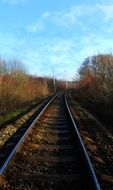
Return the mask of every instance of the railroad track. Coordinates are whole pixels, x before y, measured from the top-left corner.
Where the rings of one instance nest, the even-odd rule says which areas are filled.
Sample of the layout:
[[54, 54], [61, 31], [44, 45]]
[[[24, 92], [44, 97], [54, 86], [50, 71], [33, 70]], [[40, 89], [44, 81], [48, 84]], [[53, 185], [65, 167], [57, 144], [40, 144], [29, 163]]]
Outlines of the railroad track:
[[26, 126], [20, 129], [18, 133], [15, 134], [7, 145], [0, 153], [0, 168], [1, 166], [0, 173], [1, 174], [0, 183], [1, 189], [8, 190], [46, 190], [46, 189], [51, 190], [84, 190], [88, 189], [93, 190], [93, 189], [98, 190], [101, 188], [100, 187], [94, 171], [83, 143], [80, 136], [75, 124], [67, 103], [66, 98], [64, 99], [63, 93], [60, 94], [44, 107], [41, 112], [30, 126], [31, 127]]

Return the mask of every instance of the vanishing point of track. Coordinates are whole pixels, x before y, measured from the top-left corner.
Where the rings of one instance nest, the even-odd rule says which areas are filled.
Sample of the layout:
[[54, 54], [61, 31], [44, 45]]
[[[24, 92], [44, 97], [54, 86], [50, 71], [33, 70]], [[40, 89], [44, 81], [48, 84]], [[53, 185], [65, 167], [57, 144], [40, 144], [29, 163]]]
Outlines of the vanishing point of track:
[[0, 183], [1, 189], [8, 190], [48, 190], [84, 190], [88, 189], [93, 190], [99, 190], [100, 188], [98, 181], [88, 155], [81, 138], [74, 121], [69, 108], [66, 98], [63, 93], [60, 93], [44, 106], [38, 115], [32, 123], [30, 123], [30, 126], [27, 125], [19, 130], [10, 140], [0, 151], [0, 175], [1, 173]]

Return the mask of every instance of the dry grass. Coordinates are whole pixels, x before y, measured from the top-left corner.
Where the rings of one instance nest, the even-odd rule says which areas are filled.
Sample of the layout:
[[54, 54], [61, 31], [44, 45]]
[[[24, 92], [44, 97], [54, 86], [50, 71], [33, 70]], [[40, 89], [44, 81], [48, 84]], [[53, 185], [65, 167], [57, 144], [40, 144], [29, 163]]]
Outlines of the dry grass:
[[32, 103], [44, 98], [50, 94], [49, 85], [47, 80], [46, 79], [28, 75], [24, 70], [23, 66], [19, 62], [15, 61], [10, 62], [0, 59], [0, 116], [5, 119], [5, 115], [9, 114], [12, 112], [14, 112], [26, 106], [32, 102]]

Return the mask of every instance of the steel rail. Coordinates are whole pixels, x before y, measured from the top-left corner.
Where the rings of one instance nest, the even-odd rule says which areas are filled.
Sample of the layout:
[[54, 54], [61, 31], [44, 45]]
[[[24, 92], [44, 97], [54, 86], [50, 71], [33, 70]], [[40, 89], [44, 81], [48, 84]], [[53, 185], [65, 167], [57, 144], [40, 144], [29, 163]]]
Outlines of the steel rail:
[[17, 150], [20, 146], [25, 138], [28, 134], [30, 130], [34, 125], [36, 122], [41, 116], [47, 108], [51, 103], [60, 93], [58, 93], [52, 98], [51, 99], [48, 103], [47, 101], [47, 103], [44, 107], [43, 109], [42, 107], [42, 109], [38, 115], [32, 123], [28, 128], [23, 135], [19, 140], [12, 151], [10, 153], [4, 162], [0, 169], [0, 176], [1, 176], [7, 167], [7, 166], [11, 160], [14, 156]]
[[84, 157], [84, 160], [88, 169], [89, 172], [89, 176], [93, 185], [94, 189], [95, 190], [100, 190], [101, 188], [100, 189], [100, 185], [99, 183], [93, 167], [90, 159], [84, 144], [79, 132], [76, 124], [75, 123], [74, 119], [70, 110], [68, 102], [67, 103], [66, 92], [65, 95], [65, 102], [67, 110], [69, 114], [70, 119], [72, 122], [72, 124], [75, 130], [79, 144], [80, 144], [80, 147]]

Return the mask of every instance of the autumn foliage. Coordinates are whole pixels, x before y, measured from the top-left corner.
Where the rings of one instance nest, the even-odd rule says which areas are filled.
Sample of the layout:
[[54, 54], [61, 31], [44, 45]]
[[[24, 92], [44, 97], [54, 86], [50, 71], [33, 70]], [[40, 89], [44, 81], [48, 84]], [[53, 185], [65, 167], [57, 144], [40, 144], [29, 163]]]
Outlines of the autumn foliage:
[[40, 77], [32, 76], [28, 75], [25, 71], [21, 63], [15, 60], [16, 61], [10, 61], [10, 62], [0, 59], [0, 115], [3, 115], [9, 112], [12, 112], [21, 107], [26, 105], [30, 102], [38, 100], [38, 99], [46, 97], [50, 93], [49, 91], [49, 87], [46, 79]]
[[113, 56], [110, 52], [109, 54], [101, 54], [95, 55], [91, 57], [85, 59], [82, 65], [79, 70], [80, 79], [79, 80], [77, 83], [77, 94], [75, 95], [81, 103], [89, 109], [90, 109], [100, 118], [105, 119], [107, 123], [113, 122]]

